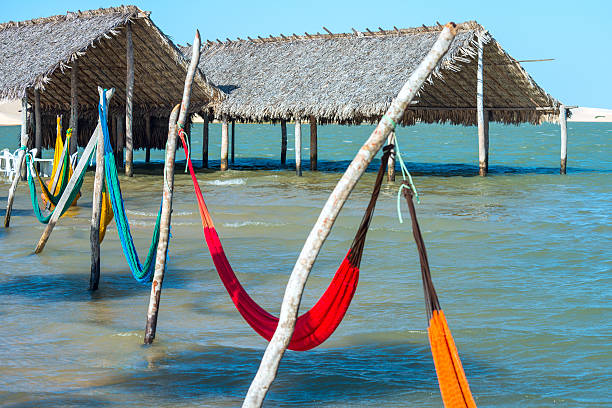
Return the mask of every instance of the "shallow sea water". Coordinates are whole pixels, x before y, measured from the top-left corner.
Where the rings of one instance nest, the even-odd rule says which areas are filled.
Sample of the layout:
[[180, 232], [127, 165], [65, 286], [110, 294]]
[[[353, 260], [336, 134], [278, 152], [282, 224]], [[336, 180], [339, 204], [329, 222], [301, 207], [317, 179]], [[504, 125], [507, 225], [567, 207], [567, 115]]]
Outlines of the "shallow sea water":
[[[436, 286], [478, 406], [505, 407], [612, 407], [612, 124], [569, 123], [568, 176], [558, 176], [559, 131], [557, 125], [491, 126], [490, 177], [477, 178], [477, 131], [473, 128], [421, 124], [398, 130], [401, 147], [422, 199], [417, 207]], [[171, 240], [156, 341], [147, 348], [142, 343], [150, 286], [138, 284], [130, 275], [113, 222], [103, 244], [100, 290], [89, 293], [89, 224], [93, 171], [87, 174], [79, 206], [62, 218], [42, 255], [32, 254], [43, 227], [34, 217], [25, 183], [20, 183], [10, 229], [0, 229], [0, 405], [8, 407], [106, 406], [239, 406], [267, 345], [240, 317], [223, 288], [206, 249], [190, 179], [184, 172], [184, 155], [179, 152]], [[428, 343], [418, 257], [408, 224], [398, 224], [396, 212], [397, 183], [384, 185], [366, 245], [358, 290], [345, 319], [327, 343], [310, 352], [287, 352], [265, 406], [343, 407], [348, 406], [404, 406], [437, 407], [442, 405]], [[198, 178], [229, 259], [249, 292], [263, 307], [277, 314], [290, 271], [324, 201], [372, 127], [319, 126], [319, 172], [306, 171], [299, 179], [290, 168], [279, 170], [280, 126], [236, 125], [236, 164], [230, 172], [199, 171]], [[367, 202], [378, 164], [376, 160], [350, 197], [320, 255], [306, 287], [302, 311], [313, 305], [323, 292], [349, 246]], [[120, 178], [134, 239], [143, 256], [150, 239], [161, 195], [161, 164], [145, 169], [140, 162], [135, 178]], [[0, 147], [17, 147], [18, 127], [0, 127]], [[218, 168], [220, 127], [211, 124], [211, 166]], [[201, 126], [193, 126], [194, 159], [201, 159]], [[0, 181], [0, 216], [4, 217], [8, 182]], [[308, 147], [308, 126], [303, 126], [304, 144]], [[303, 152], [303, 166], [308, 167], [308, 149]], [[152, 157], [161, 162], [164, 153], [155, 151]], [[295, 155], [290, 135], [288, 157]], [[144, 152], [136, 152], [136, 160], [143, 162]]]

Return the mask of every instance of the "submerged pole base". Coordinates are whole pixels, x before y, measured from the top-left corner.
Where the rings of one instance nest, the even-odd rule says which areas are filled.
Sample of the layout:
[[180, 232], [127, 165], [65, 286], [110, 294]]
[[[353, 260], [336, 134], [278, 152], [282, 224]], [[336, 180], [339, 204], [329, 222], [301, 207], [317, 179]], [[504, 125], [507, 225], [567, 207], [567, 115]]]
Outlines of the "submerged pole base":
[[485, 163], [481, 162], [479, 165], [479, 175], [482, 176], [487, 176], [488, 170], [488, 165], [485, 161]]
[[560, 166], [560, 173], [561, 175], [565, 175], [566, 173], [566, 169], [567, 159], [561, 159]]

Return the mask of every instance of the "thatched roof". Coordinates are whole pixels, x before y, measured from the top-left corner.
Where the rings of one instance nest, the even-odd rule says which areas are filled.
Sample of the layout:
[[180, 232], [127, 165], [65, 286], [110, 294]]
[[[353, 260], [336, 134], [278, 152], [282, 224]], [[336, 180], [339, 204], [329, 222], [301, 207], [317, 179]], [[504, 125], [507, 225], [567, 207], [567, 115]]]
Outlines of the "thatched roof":
[[[215, 116], [227, 115], [237, 120], [260, 121], [298, 118], [305, 119], [313, 115], [321, 122], [350, 123], [374, 122], [379, 119], [401, 87], [432, 46], [443, 27], [428, 27], [333, 34], [297, 35], [217, 42], [208, 41], [203, 47], [200, 68], [210, 81], [228, 94], [227, 98], [213, 105]], [[477, 36], [482, 35], [486, 43], [484, 51], [485, 107], [490, 108], [490, 119], [507, 123], [539, 122], [556, 118], [559, 103], [536, 84], [516, 60], [509, 56], [484, 28], [475, 22], [458, 24], [458, 33], [448, 52], [419, 94], [418, 101], [409, 108], [404, 117], [403, 124], [411, 124], [418, 120], [426, 122], [447, 122], [469, 125], [476, 123]], [[191, 49], [185, 46], [183, 53], [188, 55]]]
[[[31, 104], [34, 100], [33, 88], [39, 89], [43, 122], [52, 125], [43, 127], [43, 146], [52, 146], [55, 137], [54, 114], [69, 112], [71, 89], [70, 75], [73, 62], [78, 59], [79, 144], [85, 144], [95, 123], [98, 100], [97, 86], [117, 89], [109, 107], [115, 112], [125, 112], [127, 62], [126, 57], [126, 26], [131, 25], [134, 53], [135, 78], [133, 100], [135, 121], [143, 121], [144, 112], [160, 117], [167, 117], [172, 107], [181, 100], [188, 62], [173, 43], [149, 18], [149, 14], [132, 5], [111, 8], [83, 11], [19, 22], [0, 23], [0, 99], [22, 98], [26, 93]], [[192, 106], [200, 106], [221, 97], [223, 93], [206, 81], [201, 72], [197, 72], [192, 91]], [[151, 144], [144, 140], [144, 127], [135, 127], [134, 142], [135, 148]], [[161, 139], [151, 146], [164, 146], [165, 140], [163, 129], [153, 128]]]

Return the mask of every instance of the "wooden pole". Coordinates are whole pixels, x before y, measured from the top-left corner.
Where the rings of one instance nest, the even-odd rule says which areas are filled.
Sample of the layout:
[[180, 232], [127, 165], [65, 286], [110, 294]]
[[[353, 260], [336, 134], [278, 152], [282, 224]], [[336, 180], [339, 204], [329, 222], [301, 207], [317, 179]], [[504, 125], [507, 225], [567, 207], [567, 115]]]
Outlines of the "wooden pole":
[[232, 120], [231, 125], [231, 164], [234, 164], [235, 160], [235, 120]]
[[296, 172], [296, 176], [302, 176], [301, 161], [301, 122], [298, 118], [295, 121], [295, 150]]
[[310, 118], [310, 171], [316, 171], [317, 169], [317, 122], [315, 116], [311, 115]]
[[486, 176], [488, 171], [488, 122], [488, 115], [485, 115], [484, 104], [484, 88], [483, 84], [484, 78], [484, 69], [483, 58], [484, 44], [481, 34], [478, 37], [478, 55], [477, 78], [477, 112], [478, 134], [479, 158], [479, 176]]
[[[91, 268], [89, 290], [94, 291], [98, 289], [100, 274], [100, 227], [102, 199], [102, 191], [104, 180], [104, 139], [102, 131], [98, 133], [96, 156], [96, 166], [93, 193], [92, 206], [92, 213], [90, 233], [91, 257]], [[111, 99], [114, 93], [114, 88], [106, 91], [99, 87], [98, 89], [101, 104], [104, 91], [106, 93], [106, 98], [107, 102]], [[98, 120], [98, 126], [101, 126], [99, 119]]]
[[145, 132], [147, 144], [145, 162], [148, 163], [150, 162], [150, 158], [151, 150], [150, 145], [152, 140], [151, 133], [151, 115], [147, 112], [145, 115]]
[[187, 117], [190, 100], [192, 84], [200, 57], [200, 36], [197, 30], [193, 45], [192, 56], [185, 81], [184, 91], [179, 115], [178, 110], [178, 104], [173, 110], [170, 116], [168, 138], [166, 146], [166, 166], [164, 172], [163, 195], [160, 223], [159, 241], [157, 249], [155, 268], [147, 316], [144, 343], [151, 344], [155, 337], [161, 293], [166, 261], [169, 233], [171, 222], [172, 200], [174, 177], [174, 166], [177, 136], [177, 128], [184, 125]]
[[565, 105], [560, 105], [559, 119], [561, 134], [561, 141], [560, 164], [560, 174], [566, 174], [567, 156], [567, 111]]
[[[38, 89], [34, 89], [35, 103], [35, 138], [36, 158], [42, 158], [42, 124], [40, 102], [40, 93]], [[37, 165], [37, 169], [40, 170], [38, 163]]]
[[[388, 181], [390, 182], [394, 182], [395, 180], [395, 148], [393, 148], [390, 153], [388, 160], [388, 166], [387, 170], [388, 174]], [[387, 140], [387, 144], [395, 144], [395, 137], [396, 139], [395, 131], [392, 131], [389, 135]]]
[[21, 148], [18, 153], [16, 171], [9, 191], [4, 222], [4, 227], [7, 228], [10, 226], [10, 221], [12, 208], [16, 190], [21, 174], [21, 170], [25, 165], [25, 155], [28, 141], [27, 126], [27, 106], [28, 102], [26, 92], [22, 100], [22, 104], [21, 111], [22, 115], [20, 144]]
[[272, 338], [266, 349], [257, 373], [250, 387], [243, 403], [243, 407], [260, 407], [276, 375], [280, 361], [292, 337], [304, 287], [313, 264], [323, 243], [328, 235], [341, 208], [359, 179], [392, 130], [393, 124], [400, 120], [406, 108], [436, 66], [441, 57], [445, 54], [456, 34], [456, 26], [450, 22], [443, 30], [435, 44], [404, 85], [373, 133], [359, 151], [334, 189], [324, 206], [321, 213], [307, 239], [289, 279], [281, 307], [279, 322]]
[[62, 210], [66, 205], [71, 205], [67, 202], [71, 192], [75, 187], [78, 177], [74, 176], [82, 173], [89, 164], [91, 154], [96, 147], [100, 133], [102, 132], [100, 124], [98, 123], [93, 134], [88, 143], [77, 165], [75, 170], [58, 202], [44, 231], [35, 249], [36, 254], [40, 253], [44, 248], [50, 236], [55, 225], [61, 216]]
[[125, 143], [126, 141], [125, 166], [125, 172], [126, 176], [131, 177], [133, 176], [133, 131], [132, 127], [134, 79], [134, 54], [132, 37], [131, 24], [128, 22], [126, 29], [126, 57], [127, 67], [126, 90]]
[[285, 166], [286, 165], [287, 145], [287, 131], [286, 120], [281, 120], [281, 166]]
[[71, 101], [70, 120], [69, 125], [72, 130], [72, 135], [69, 152], [71, 156], [73, 154], [77, 151], [78, 135], [78, 75], [79, 69], [78, 60], [74, 60], [72, 65], [71, 74]]
[[122, 115], [117, 115], [117, 153], [116, 157], [117, 163], [117, 167], [124, 167], [124, 159], [125, 137], [125, 117]]
[[222, 132], [221, 149], [220, 170], [225, 172], [228, 168], [228, 129], [228, 120], [224, 116], [222, 123]]
[[209, 119], [208, 115], [209, 113], [207, 109], [203, 114], [203, 126], [202, 143], [203, 147], [202, 154], [202, 168], [208, 168], [208, 163], [209, 141]]

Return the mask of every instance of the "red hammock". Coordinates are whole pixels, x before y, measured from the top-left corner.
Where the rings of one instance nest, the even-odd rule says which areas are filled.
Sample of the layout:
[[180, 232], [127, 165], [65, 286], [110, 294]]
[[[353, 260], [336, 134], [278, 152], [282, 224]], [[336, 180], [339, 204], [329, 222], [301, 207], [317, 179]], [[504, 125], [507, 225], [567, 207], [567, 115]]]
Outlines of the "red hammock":
[[[323, 295], [311, 309], [297, 318], [295, 329], [288, 348], [292, 350], [305, 351], [318, 346], [331, 336], [342, 320], [350, 304], [357, 286], [359, 275], [359, 268], [367, 232], [381, 186], [391, 146], [387, 146], [384, 152], [371, 199], [350, 249]], [[193, 169], [183, 130], [179, 129], [179, 133], [187, 158], [188, 166], [192, 179], [202, 221], [205, 240], [218, 273], [234, 304], [242, 316], [253, 329], [269, 342], [278, 326], [278, 318], [269, 313], [257, 304], [248, 294], [238, 280], [226, 256], [210, 215], [207, 208]]]

